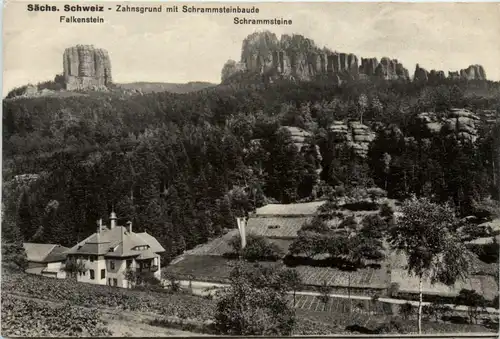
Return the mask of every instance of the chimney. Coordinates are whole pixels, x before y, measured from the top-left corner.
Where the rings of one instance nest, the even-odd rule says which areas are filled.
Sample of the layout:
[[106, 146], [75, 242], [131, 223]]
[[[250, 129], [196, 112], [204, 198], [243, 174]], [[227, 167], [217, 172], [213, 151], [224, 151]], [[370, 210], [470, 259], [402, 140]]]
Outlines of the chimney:
[[101, 230], [102, 224], [102, 219], [98, 219], [100, 220], [97, 220], [97, 232], [95, 233], [99, 234]]
[[132, 222], [130, 221], [128, 221], [127, 224], [128, 227], [127, 228], [129, 233], [132, 233]]
[[246, 245], [246, 218], [242, 217], [237, 217], [237, 221], [238, 227], [240, 233], [241, 243], [241, 249], [244, 249]]
[[116, 227], [116, 219], [117, 221], [116, 213], [113, 211], [112, 210], [110, 217], [110, 229], [112, 229]]

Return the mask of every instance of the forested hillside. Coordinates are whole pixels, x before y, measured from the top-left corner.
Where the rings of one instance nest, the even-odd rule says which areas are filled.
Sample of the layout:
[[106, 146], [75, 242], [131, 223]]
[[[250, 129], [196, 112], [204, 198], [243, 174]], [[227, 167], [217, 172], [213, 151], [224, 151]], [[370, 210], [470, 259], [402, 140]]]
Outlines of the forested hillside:
[[[337, 86], [324, 82], [295, 83], [286, 81], [269, 84], [225, 85], [185, 94], [155, 93], [133, 96], [119, 96], [103, 93], [89, 96], [22, 98], [3, 101], [3, 210], [2, 229], [4, 241], [25, 241], [55, 243], [70, 246], [96, 230], [96, 219], [108, 216], [113, 207], [123, 223], [132, 219], [135, 231], [146, 230], [157, 237], [167, 250], [166, 260], [222, 232], [222, 228], [235, 228], [235, 217], [269, 201], [290, 202], [324, 196], [334, 186], [377, 186], [386, 190], [389, 197], [400, 199], [414, 194], [428, 196], [439, 202], [451, 201], [462, 216], [475, 212], [479, 202], [488, 197], [498, 198], [500, 85], [495, 82], [442, 80], [439, 84], [420, 84], [402, 81], [350, 82]], [[452, 131], [431, 133], [423, 128], [421, 113], [430, 112], [439, 120], [453, 108], [466, 108], [478, 116], [477, 139], [465, 140]], [[334, 121], [356, 120], [370, 127], [376, 134], [366, 157], [357, 156], [348, 146], [331, 138], [330, 128]], [[297, 149], [289, 132], [279, 126], [295, 126], [310, 132], [312, 136], [306, 143], [320, 148], [321, 157]], [[17, 177], [22, 174], [39, 174], [32, 181]]]

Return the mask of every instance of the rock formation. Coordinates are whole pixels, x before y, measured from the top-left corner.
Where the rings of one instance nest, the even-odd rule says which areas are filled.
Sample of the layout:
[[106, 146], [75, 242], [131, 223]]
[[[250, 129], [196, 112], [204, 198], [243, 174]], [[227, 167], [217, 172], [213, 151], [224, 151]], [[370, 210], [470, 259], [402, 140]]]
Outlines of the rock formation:
[[[245, 72], [263, 77], [271, 82], [275, 79], [284, 79], [300, 81], [311, 81], [317, 79], [327, 79], [335, 84], [357, 79], [370, 80], [380, 79], [385, 80], [410, 80], [409, 72], [398, 60], [384, 57], [379, 61], [375, 58], [359, 58], [354, 54], [332, 51], [326, 48], [319, 48], [314, 41], [301, 35], [282, 35], [279, 39], [275, 34], [268, 31], [252, 33], [244, 39], [242, 46], [241, 61], [238, 63], [231, 61], [225, 64], [223, 70], [222, 81], [227, 83], [233, 74]], [[486, 80], [485, 70], [479, 65], [472, 65], [458, 72], [450, 72], [448, 77], [452, 79], [479, 80]], [[428, 71], [417, 65], [415, 72], [414, 79], [419, 82], [438, 82], [446, 78], [444, 72], [439, 70]]]
[[445, 116], [440, 118], [433, 112], [426, 112], [420, 113], [417, 117], [420, 122], [427, 130], [431, 134], [435, 134], [443, 132], [447, 135], [454, 135], [460, 140], [468, 140], [474, 142], [477, 138], [478, 132], [477, 130], [480, 119], [477, 115], [468, 110], [453, 108]]
[[444, 72], [442, 71], [431, 70], [429, 73], [426, 69], [420, 67], [417, 63], [414, 75], [414, 81], [417, 82], [429, 82], [433, 83], [437, 82], [446, 78]]
[[282, 126], [281, 128], [288, 131], [290, 134], [295, 146], [296, 146], [298, 151], [306, 157], [309, 161], [314, 162], [317, 174], [319, 175], [322, 171], [321, 160], [322, 162], [322, 157], [319, 146], [315, 145], [310, 142], [310, 138], [313, 137], [311, 133], [303, 129], [297, 127], [291, 126]]
[[484, 69], [481, 65], [470, 65], [468, 68], [460, 70], [460, 78], [467, 80], [486, 80], [486, 75]]
[[289, 132], [293, 141], [295, 145], [299, 151], [302, 150], [303, 147], [308, 144], [308, 140], [311, 136], [311, 133], [298, 127], [290, 126], [282, 126], [281, 128]]
[[[280, 39], [273, 33], [266, 31], [251, 34], [243, 41], [241, 59], [241, 66], [236, 67], [240, 70], [277, 77], [302, 81], [310, 81], [316, 78], [328, 78], [336, 82], [357, 79], [361, 77], [376, 77], [387, 80], [400, 79], [409, 79], [408, 72], [402, 65], [395, 60], [384, 58], [379, 62], [375, 59], [362, 59], [361, 67], [357, 56], [353, 54], [334, 52], [325, 48], [321, 49], [315, 45], [314, 41], [299, 35], [282, 35]], [[224, 69], [234, 68], [226, 63]]]
[[66, 90], [76, 90], [99, 89], [108, 87], [112, 82], [110, 58], [106, 50], [94, 48], [92, 45], [79, 45], [65, 49], [63, 57], [64, 78]]
[[332, 125], [329, 128], [329, 132], [332, 141], [336, 144], [346, 145], [353, 149], [358, 156], [366, 157], [371, 143], [376, 138], [375, 132], [373, 131], [367, 126], [356, 121], [346, 123], [342, 121], [334, 121]]
[[460, 75], [458, 71], [449, 71], [448, 74], [448, 78], [453, 80], [457, 80], [460, 79]]

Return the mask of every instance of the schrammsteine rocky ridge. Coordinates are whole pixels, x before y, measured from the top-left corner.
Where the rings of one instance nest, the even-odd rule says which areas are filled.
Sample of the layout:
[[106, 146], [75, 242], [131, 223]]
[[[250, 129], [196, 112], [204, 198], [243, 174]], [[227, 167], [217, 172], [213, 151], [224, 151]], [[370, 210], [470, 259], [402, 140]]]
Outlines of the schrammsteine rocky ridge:
[[[267, 76], [272, 79], [277, 78], [305, 81], [323, 78], [331, 79], [335, 84], [343, 81], [363, 79], [400, 80], [410, 81], [409, 71], [397, 60], [384, 57], [380, 61], [376, 58], [358, 58], [355, 54], [335, 52], [325, 48], [317, 47], [314, 41], [301, 35], [282, 35], [280, 39], [274, 34], [268, 31], [252, 33], [243, 41], [240, 61], [228, 60], [222, 70], [221, 78], [222, 82], [227, 82], [235, 74], [248, 72]], [[486, 80], [486, 73], [481, 65], [472, 65], [457, 72], [449, 72], [448, 77], [454, 79], [477, 80]], [[444, 72], [433, 70], [429, 72], [417, 64], [414, 76], [414, 81], [432, 81], [446, 78]]]

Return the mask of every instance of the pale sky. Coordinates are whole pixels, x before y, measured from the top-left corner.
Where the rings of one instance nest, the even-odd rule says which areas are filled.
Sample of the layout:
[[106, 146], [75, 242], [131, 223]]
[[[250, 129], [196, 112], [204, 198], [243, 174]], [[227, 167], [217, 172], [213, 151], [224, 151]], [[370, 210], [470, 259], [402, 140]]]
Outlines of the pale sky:
[[[106, 12], [93, 14], [105, 18], [106, 24], [59, 24], [59, 15], [86, 16], [86, 13], [63, 13], [63, 4], [83, 4], [75, 1], [59, 2], [60, 12], [28, 12], [25, 7], [29, 3], [10, 0], [4, 7], [3, 96], [14, 87], [53, 79], [63, 68], [62, 56], [65, 48], [78, 44], [90, 44], [108, 51], [111, 59], [113, 80], [118, 83], [142, 81], [183, 83], [191, 81], [206, 81], [218, 83], [223, 64], [229, 59], [239, 60], [242, 40], [255, 31], [269, 30], [279, 35], [297, 33], [313, 39], [320, 48], [324, 46], [340, 52], [353, 53], [359, 57], [388, 57], [400, 60], [413, 76], [416, 62], [426, 69], [438, 69], [447, 72], [461, 69], [473, 64], [482, 64], [489, 80], [500, 80], [500, 3], [276, 3], [239, 3], [240, 6], [258, 6], [260, 14], [246, 14], [246, 18], [265, 19], [281, 18], [294, 20], [292, 26], [233, 25], [233, 14], [150, 13], [146, 14]], [[213, 3], [176, 3], [208, 7], [221, 6]], [[129, 5], [159, 5], [155, 3], [141, 2]], [[110, 8], [114, 2], [100, 2]]]

